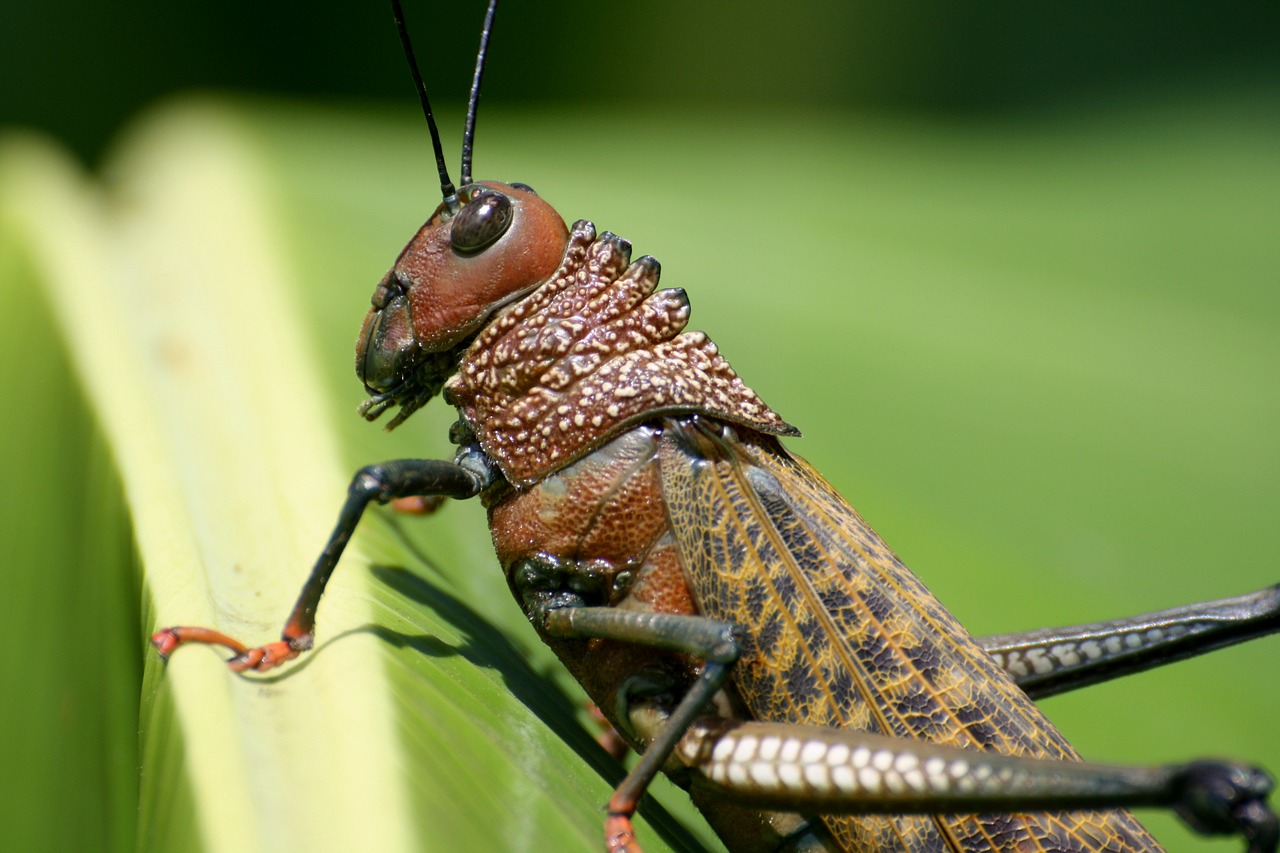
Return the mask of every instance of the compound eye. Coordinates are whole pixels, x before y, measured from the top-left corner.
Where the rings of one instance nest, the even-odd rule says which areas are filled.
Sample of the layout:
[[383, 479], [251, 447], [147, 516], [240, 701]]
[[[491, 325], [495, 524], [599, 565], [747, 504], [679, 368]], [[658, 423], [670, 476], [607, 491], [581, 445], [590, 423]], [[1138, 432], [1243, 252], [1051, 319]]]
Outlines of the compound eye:
[[510, 226], [513, 218], [512, 201], [505, 195], [495, 191], [486, 191], [477, 194], [462, 208], [454, 218], [450, 232], [450, 239], [453, 249], [464, 254], [475, 253], [489, 246], [502, 236]]

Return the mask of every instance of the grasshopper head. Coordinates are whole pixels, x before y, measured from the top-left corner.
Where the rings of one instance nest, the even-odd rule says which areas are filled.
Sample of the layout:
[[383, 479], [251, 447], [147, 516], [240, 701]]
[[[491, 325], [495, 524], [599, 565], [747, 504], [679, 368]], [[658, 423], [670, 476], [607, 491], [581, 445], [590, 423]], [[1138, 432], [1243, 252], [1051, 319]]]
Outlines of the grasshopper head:
[[433, 145], [443, 201], [402, 252], [376, 288], [356, 345], [356, 372], [371, 396], [357, 410], [371, 421], [396, 404], [401, 410], [386, 427], [391, 430], [437, 394], [457, 367], [464, 348], [498, 309], [535, 289], [552, 275], [564, 257], [569, 235], [563, 219], [527, 185], [471, 181], [472, 151], [480, 85], [498, 0], [490, 0], [481, 36], [463, 136], [461, 186], [457, 191], [448, 174], [438, 128], [414, 55], [400, 1], [391, 0], [393, 15], [418, 93]]
[[371, 396], [359, 409], [371, 421], [395, 404], [402, 409], [387, 427], [392, 429], [439, 392], [444, 382], [455, 369], [462, 350], [496, 310], [532, 291], [558, 268], [567, 245], [568, 229], [559, 214], [526, 185], [480, 182], [464, 186], [458, 194], [459, 205], [441, 204], [399, 255], [393, 267], [377, 285], [356, 345], [356, 372]]

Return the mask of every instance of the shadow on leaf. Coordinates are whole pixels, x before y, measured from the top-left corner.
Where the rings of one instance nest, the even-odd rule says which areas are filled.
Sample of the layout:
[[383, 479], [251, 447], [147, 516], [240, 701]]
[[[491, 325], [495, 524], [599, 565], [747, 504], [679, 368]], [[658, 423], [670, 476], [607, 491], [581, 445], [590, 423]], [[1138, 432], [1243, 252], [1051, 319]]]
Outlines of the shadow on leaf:
[[[626, 773], [576, 720], [578, 705], [527, 664], [525, 655], [499, 630], [492, 626], [462, 600], [404, 567], [376, 565], [371, 568], [375, 578], [407, 599], [431, 610], [466, 638], [458, 647], [452, 647], [429, 635], [409, 635], [381, 626], [369, 626], [370, 631], [391, 644], [412, 649], [430, 657], [458, 655], [476, 667], [493, 671], [500, 675], [506, 688], [577, 754], [590, 767], [612, 786], [616, 786]], [[673, 849], [696, 851], [705, 848], [654, 798], [646, 797], [639, 811]]]

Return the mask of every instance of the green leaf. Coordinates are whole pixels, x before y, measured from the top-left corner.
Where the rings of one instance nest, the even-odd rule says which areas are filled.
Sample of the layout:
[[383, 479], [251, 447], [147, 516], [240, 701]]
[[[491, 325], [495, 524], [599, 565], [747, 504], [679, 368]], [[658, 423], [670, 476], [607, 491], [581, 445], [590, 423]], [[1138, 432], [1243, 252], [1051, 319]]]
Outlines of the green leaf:
[[[600, 849], [601, 808], [620, 773], [580, 723], [582, 699], [517, 611], [493, 558], [479, 506], [456, 505], [420, 522], [371, 513], [320, 608], [318, 650], [275, 678], [234, 677], [210, 649], [183, 649], [165, 668], [143, 641], [160, 624], [210, 624], [252, 642], [274, 639], [358, 465], [399, 456], [447, 457], [449, 412], [437, 403], [389, 436], [357, 419], [351, 345], [375, 281], [434, 204], [434, 181], [422, 129], [413, 115], [194, 100], [157, 111], [126, 138], [98, 184], [46, 142], [13, 136], [0, 149], [0, 327], [7, 468], [0, 486], [7, 591], [0, 599], [0, 670], [24, 701], [0, 703], [0, 749], [16, 757], [0, 810], [0, 848], [96, 850]], [[1280, 176], [1266, 114], [1248, 92], [1240, 97], [947, 126], [795, 114], [768, 122], [740, 115], [647, 117], [559, 110], [490, 110], [479, 139], [477, 175], [530, 182], [568, 218], [588, 217], [663, 261], [665, 284], [689, 289], [695, 314], [750, 385], [807, 435], [793, 444], [839, 486], [962, 619], [981, 633], [1097, 619], [1246, 591], [1275, 581], [1276, 508], [1280, 503], [1277, 258]], [[1090, 758], [1154, 762], [1221, 753], [1280, 768], [1272, 717], [1280, 696], [1272, 639], [1049, 702], [1048, 711]], [[647, 850], [695, 845], [671, 825], [697, 826], [677, 790], [659, 795], [680, 817], [640, 827]], [[1177, 850], [1211, 847], [1158, 815], [1152, 822]]]
[[[0, 703], [0, 764], [5, 771], [0, 798], [0, 847], [15, 850], [122, 850], [132, 845], [137, 810], [138, 702], [142, 665], [136, 571], [126, 508], [108, 447], [95, 430], [57, 321], [42, 291], [45, 276], [23, 223], [30, 217], [50, 217], [48, 223], [67, 222], [63, 246], [71, 255], [78, 251], [75, 216], [84, 210], [43, 195], [47, 180], [64, 165], [31, 139], [13, 138], [0, 142], [0, 365], [0, 444], [5, 450], [0, 486], [0, 537], [4, 590], [0, 597], [0, 668], [5, 694]], [[57, 188], [75, 194], [82, 186]]]
[[[6, 197], [44, 293], [119, 469], [145, 574], [146, 622], [133, 619], [135, 638], [162, 624], [206, 624], [252, 640], [273, 638], [332, 520], [348, 478], [331, 401], [300, 304], [311, 297], [288, 258], [267, 162], [240, 119], [216, 106], [185, 106], [159, 114], [137, 131], [110, 170], [114, 191], [107, 199], [48, 147], [22, 143], [5, 152]], [[538, 671], [550, 662], [524, 648], [535, 641], [481, 543], [466, 543], [448, 524], [451, 510], [432, 526], [430, 550], [419, 551], [386, 521], [364, 524], [321, 607], [319, 647], [302, 663], [273, 678], [236, 677], [210, 649], [184, 650], [167, 666], [132, 642], [128, 670], [144, 659], [139, 849], [269, 850], [441, 849], [598, 849], [602, 838], [602, 806], [620, 773], [574, 718], [584, 710]], [[48, 321], [17, 355], [54, 351], [42, 368], [67, 371]], [[477, 591], [502, 598], [506, 635], [467, 601]], [[100, 642], [93, 632], [78, 633], [54, 658], [85, 666], [80, 650]], [[457, 587], [432, 565], [453, 565], [460, 576], [487, 571], [493, 579]], [[62, 559], [78, 573], [101, 571], [92, 553]], [[99, 604], [125, 597], [127, 575], [115, 570], [116, 591]], [[51, 481], [32, 475], [46, 487], [80, 484], [76, 472]], [[130, 608], [116, 607], [104, 614], [118, 620]]]

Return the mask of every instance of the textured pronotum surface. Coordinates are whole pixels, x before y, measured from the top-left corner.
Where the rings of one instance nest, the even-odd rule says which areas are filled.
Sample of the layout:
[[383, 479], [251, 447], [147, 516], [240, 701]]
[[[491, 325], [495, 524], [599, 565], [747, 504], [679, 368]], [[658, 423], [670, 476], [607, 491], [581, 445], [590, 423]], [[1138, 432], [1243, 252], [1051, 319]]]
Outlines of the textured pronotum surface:
[[691, 313], [683, 289], [655, 290], [661, 272], [656, 261], [646, 256], [630, 264], [630, 244], [607, 232], [597, 240], [593, 224], [581, 220], [574, 225], [562, 265], [549, 280], [530, 295], [500, 312], [467, 350], [447, 387], [450, 398], [476, 430], [482, 446], [513, 483], [530, 484], [595, 448], [629, 424], [661, 413], [696, 412], [708, 414], [775, 434], [797, 434], [740, 379], [704, 332], [682, 333]]

